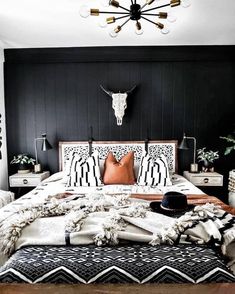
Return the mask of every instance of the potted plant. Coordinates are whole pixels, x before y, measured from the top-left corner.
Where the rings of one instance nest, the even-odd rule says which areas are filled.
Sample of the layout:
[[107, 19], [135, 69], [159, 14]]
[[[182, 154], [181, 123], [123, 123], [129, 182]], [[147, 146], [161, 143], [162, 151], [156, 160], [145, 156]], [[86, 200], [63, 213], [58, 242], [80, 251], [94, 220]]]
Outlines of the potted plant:
[[197, 158], [199, 162], [202, 161], [203, 163], [202, 171], [205, 172], [214, 172], [213, 162], [217, 159], [219, 158], [219, 156], [218, 151], [214, 151], [210, 150], [206, 151], [206, 147], [201, 148], [203, 149], [198, 149], [197, 152]]
[[11, 160], [10, 164], [17, 164], [18, 166], [18, 173], [29, 173], [30, 171], [31, 166], [35, 164], [35, 159], [26, 154], [19, 154], [15, 156], [14, 155], [12, 162]]
[[[234, 169], [229, 172], [229, 182], [228, 186], [229, 194], [229, 205], [232, 205], [230, 206], [235, 207], [235, 169]], [[232, 152], [235, 152], [235, 135], [231, 135], [231, 134], [226, 137], [219, 137], [222, 139], [226, 141], [229, 145], [230, 146], [227, 146], [225, 150], [224, 155], [228, 155]]]

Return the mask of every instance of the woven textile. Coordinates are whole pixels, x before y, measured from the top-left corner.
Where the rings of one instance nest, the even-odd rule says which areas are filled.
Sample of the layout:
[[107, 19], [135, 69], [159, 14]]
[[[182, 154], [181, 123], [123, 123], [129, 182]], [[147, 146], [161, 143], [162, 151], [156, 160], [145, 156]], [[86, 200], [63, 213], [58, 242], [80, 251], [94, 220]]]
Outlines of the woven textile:
[[0, 270], [0, 282], [56, 283], [165, 283], [189, 283], [212, 282], [235, 282], [235, 277], [231, 273], [223, 262], [222, 257], [214, 250], [205, 246], [183, 245], [171, 246], [167, 245], [153, 246], [137, 244], [109, 247], [98, 247], [93, 245], [85, 246], [32, 246], [23, 248], [17, 251], [10, 259]]

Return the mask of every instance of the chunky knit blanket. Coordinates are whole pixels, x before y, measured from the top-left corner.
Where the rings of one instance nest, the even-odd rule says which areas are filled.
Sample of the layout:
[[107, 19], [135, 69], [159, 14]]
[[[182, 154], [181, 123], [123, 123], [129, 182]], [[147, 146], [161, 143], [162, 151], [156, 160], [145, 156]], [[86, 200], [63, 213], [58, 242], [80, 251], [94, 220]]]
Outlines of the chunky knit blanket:
[[230, 261], [229, 265], [235, 274], [235, 218], [231, 215], [227, 213], [219, 207], [212, 204], [206, 204], [202, 206], [197, 206], [191, 211], [187, 212], [179, 218], [175, 218], [152, 212], [149, 207], [149, 202], [132, 199], [127, 195], [88, 194], [90, 195], [74, 195], [64, 198], [59, 195], [52, 197], [48, 197], [45, 201], [34, 204], [19, 207], [18, 211], [8, 219], [4, 221], [0, 225], [0, 250], [6, 255], [10, 255], [17, 249], [29, 245], [74, 245], [95, 244], [99, 246], [118, 244], [122, 240], [142, 242], [149, 243], [154, 246], [161, 244], [174, 244], [183, 243], [206, 244], [213, 244], [220, 247], [223, 254], [229, 257]]

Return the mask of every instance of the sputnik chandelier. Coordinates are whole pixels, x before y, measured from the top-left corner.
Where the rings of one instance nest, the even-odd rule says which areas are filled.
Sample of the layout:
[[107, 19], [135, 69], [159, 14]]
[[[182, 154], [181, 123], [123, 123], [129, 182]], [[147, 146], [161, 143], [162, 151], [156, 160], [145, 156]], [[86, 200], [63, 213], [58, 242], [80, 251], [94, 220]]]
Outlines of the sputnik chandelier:
[[[112, 11], [101, 11], [100, 9], [92, 8], [90, 9], [86, 6], [82, 6], [80, 10], [80, 15], [85, 18], [89, 16], [98, 16], [102, 14], [106, 14], [112, 15], [103, 20], [99, 23], [100, 27], [104, 28], [108, 25], [115, 23], [120, 20], [125, 20], [113, 29], [109, 33], [111, 37], [117, 37], [119, 33], [126, 24], [131, 20], [135, 22], [135, 31], [137, 35], [143, 34], [142, 24], [142, 20], [146, 21], [153, 24], [157, 28], [164, 34], [169, 33], [169, 29], [166, 25], [161, 22], [164, 20], [168, 20], [169, 22], [173, 22], [177, 19], [170, 11], [164, 12], [159, 10], [166, 7], [173, 8], [178, 6], [189, 7], [190, 5], [190, 0], [145, 0], [145, 4], [138, 4], [144, 1], [130, 0], [130, 8], [124, 7], [117, 1], [115, 0], [101, 0], [101, 2], [105, 7], [111, 6], [120, 10]], [[151, 5], [155, 3], [155, 7]]]

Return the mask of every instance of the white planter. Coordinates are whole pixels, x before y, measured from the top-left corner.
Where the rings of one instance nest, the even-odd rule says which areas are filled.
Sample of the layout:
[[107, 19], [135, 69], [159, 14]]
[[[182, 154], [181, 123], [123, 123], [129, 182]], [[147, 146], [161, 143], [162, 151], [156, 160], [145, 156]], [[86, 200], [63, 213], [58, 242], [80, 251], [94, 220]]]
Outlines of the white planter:
[[229, 174], [229, 183], [228, 185], [229, 195], [228, 199], [229, 205], [235, 208], [235, 170], [231, 170]]

